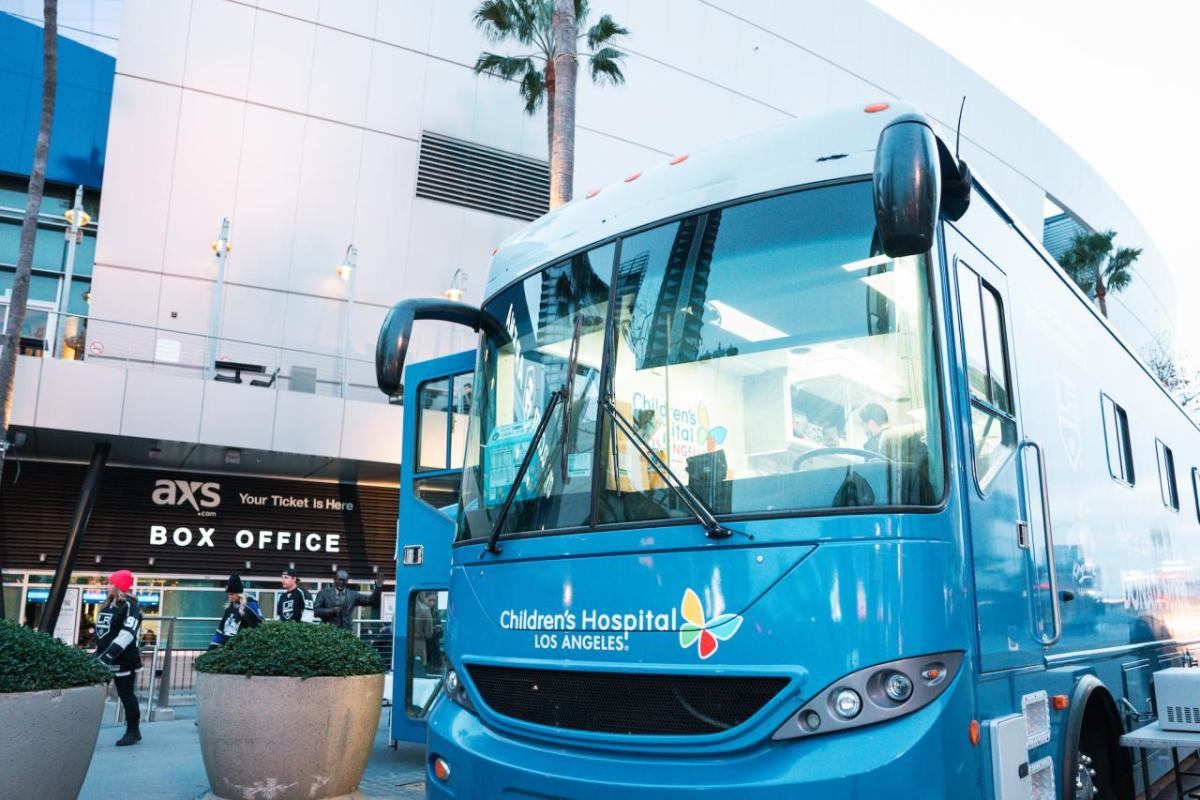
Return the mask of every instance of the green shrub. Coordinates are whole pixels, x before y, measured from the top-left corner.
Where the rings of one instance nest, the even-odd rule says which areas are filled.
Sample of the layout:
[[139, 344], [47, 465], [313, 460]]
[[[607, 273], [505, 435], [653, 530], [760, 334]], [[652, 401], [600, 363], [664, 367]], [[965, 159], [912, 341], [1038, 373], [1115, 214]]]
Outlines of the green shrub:
[[19, 626], [12, 621], [0, 620], [0, 693], [11, 693], [63, 689], [107, 682], [111, 679], [111, 671], [90, 655], [63, 643], [51, 635]]
[[223, 645], [198, 657], [195, 662], [195, 670], [205, 673], [310, 678], [360, 675], [383, 673], [384, 666], [375, 650], [348, 632], [332, 625], [269, 621], [256, 627], [243, 630]]

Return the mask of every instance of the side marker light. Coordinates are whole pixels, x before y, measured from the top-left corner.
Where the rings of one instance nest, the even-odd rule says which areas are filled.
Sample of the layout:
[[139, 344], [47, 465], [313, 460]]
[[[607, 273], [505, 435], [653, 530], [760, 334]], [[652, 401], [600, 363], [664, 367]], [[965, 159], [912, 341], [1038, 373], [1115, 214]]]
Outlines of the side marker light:
[[600, 189], [592, 189], [585, 195], [585, 199], [590, 199], [594, 197], [600, 193]]
[[1070, 704], [1068, 695], [1054, 695], [1052, 698], [1052, 705], [1055, 710], [1066, 710]]
[[441, 757], [435, 756], [433, 760], [433, 765], [435, 777], [440, 781], [444, 782], [449, 780], [451, 773], [450, 765]]
[[878, 113], [886, 110], [891, 106], [887, 103], [880, 102], [882, 103], [875, 103], [865, 106], [863, 110], [867, 113]]
[[682, 154], [684, 155], [679, 155], [669, 161], [669, 165], [677, 165], [682, 163], [686, 161], [690, 156], [686, 154]]
[[631, 182], [635, 180], [641, 176], [641, 172], [634, 172], [624, 178], [624, 182]]
[[978, 721], [972, 720], [969, 725], [968, 732], [969, 740], [973, 746], [978, 746], [980, 739], [980, 726]]

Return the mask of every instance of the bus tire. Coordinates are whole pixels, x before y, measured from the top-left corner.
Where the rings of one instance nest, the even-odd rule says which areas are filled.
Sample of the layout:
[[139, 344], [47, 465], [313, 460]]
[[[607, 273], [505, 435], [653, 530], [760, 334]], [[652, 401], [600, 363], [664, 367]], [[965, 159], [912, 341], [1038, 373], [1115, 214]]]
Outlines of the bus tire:
[[1117, 709], [1111, 695], [1100, 680], [1093, 675], [1085, 675], [1077, 681], [1070, 703], [1070, 714], [1067, 722], [1060, 776], [1063, 800], [1133, 800], [1134, 792], [1132, 762], [1128, 752], [1118, 745], [1123, 729]]

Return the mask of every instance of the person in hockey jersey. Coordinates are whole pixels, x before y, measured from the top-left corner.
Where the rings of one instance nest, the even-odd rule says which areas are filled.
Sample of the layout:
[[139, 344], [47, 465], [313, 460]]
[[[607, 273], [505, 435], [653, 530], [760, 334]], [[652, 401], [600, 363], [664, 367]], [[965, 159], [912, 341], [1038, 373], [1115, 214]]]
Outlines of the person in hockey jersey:
[[135, 693], [136, 671], [142, 667], [138, 641], [142, 619], [142, 611], [132, 590], [133, 576], [129, 570], [119, 570], [109, 576], [108, 595], [105, 603], [96, 616], [97, 658], [114, 673], [114, 682], [126, 715], [126, 732], [116, 743], [117, 747], [132, 745], [140, 741], [140, 707]]
[[352, 616], [355, 606], [374, 606], [378, 604], [381, 596], [381, 586], [376, 579], [370, 596], [348, 588], [349, 575], [345, 570], [339, 569], [335, 574], [334, 585], [325, 587], [317, 594], [314, 609], [315, 614], [321, 621], [348, 630], [352, 628]]
[[230, 576], [226, 588], [229, 600], [229, 604], [225, 610], [209, 645], [209, 650], [222, 645], [244, 628], [254, 627], [262, 622], [262, 615], [258, 601], [247, 594], [240, 576], [235, 574]]
[[278, 597], [276, 607], [276, 618], [281, 621], [290, 621], [316, 623], [316, 619], [313, 611], [313, 599], [310, 593], [299, 587], [299, 581], [297, 573], [294, 569], [289, 568], [282, 571], [281, 580], [283, 591]]

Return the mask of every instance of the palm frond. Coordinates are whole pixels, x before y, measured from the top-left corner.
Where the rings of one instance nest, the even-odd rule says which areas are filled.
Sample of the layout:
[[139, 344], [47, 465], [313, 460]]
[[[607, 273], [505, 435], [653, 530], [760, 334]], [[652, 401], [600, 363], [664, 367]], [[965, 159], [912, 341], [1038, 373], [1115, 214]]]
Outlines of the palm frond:
[[541, 106], [545, 97], [545, 79], [542, 71], [531, 68], [524, 75], [520, 84], [520, 90], [525, 102], [524, 108], [527, 114], [534, 115]]
[[[599, 19], [597, 23], [587, 29], [587, 46], [589, 50], [594, 50], [616, 37], [629, 34], [628, 30], [614, 21], [611, 16], [606, 14]], [[583, 24], [583, 19], [579, 18], [578, 23], [581, 28]]]
[[1114, 291], [1120, 291], [1128, 287], [1132, 279], [1132, 266], [1141, 255], [1143, 249], [1122, 247], [1115, 252], [1109, 259], [1105, 269], [1105, 279], [1109, 288]]
[[510, 80], [519, 73], [535, 69], [535, 65], [530, 57], [512, 56], [506, 56], [489, 52], [482, 52], [479, 57], [473, 69], [478, 74], [486, 74]]
[[483, 32], [488, 39], [495, 42], [511, 38], [525, 44], [531, 43], [537, 28], [537, 5], [543, 4], [544, 0], [483, 0], [474, 13], [473, 17], [476, 27]]
[[615, 86], [624, 83], [625, 79], [619, 63], [626, 55], [621, 51], [611, 47], [605, 47], [589, 55], [589, 63], [592, 80], [598, 84], [610, 83]]

